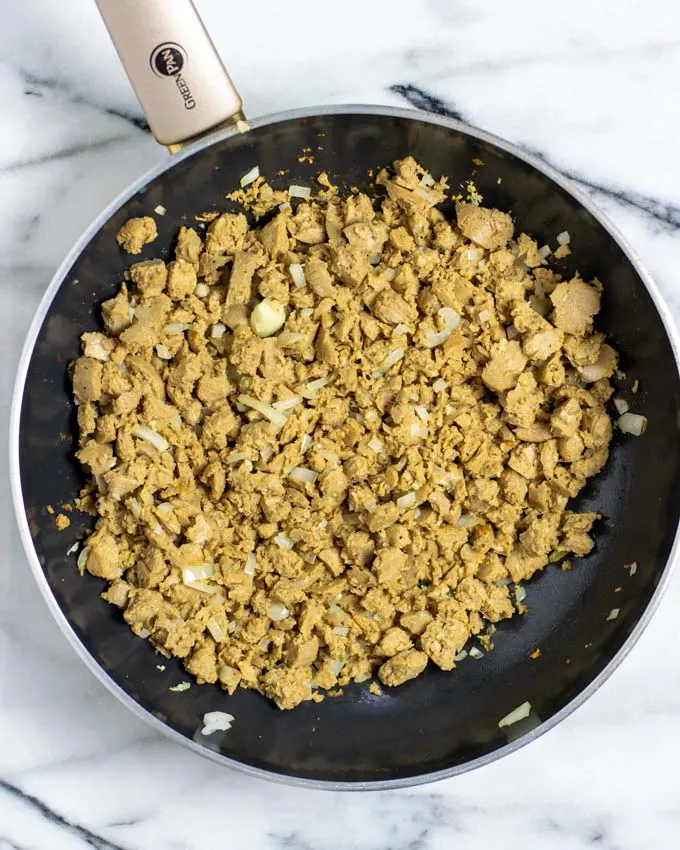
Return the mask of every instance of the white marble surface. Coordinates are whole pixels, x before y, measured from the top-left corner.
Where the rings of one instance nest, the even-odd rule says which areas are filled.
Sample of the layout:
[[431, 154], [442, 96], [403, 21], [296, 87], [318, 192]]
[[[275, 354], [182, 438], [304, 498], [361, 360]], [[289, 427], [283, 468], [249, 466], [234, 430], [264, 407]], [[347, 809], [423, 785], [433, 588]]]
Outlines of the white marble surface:
[[[0, 454], [2, 559], [0, 563], [0, 850], [191, 850], [216, 846], [260, 850], [432, 850], [436, 848], [521, 847], [525, 850], [637, 850], [677, 848], [680, 841], [680, 733], [680, 645], [677, 639], [680, 578], [673, 580], [656, 618], [621, 669], [576, 715], [533, 745], [477, 773], [408, 792], [355, 795], [289, 789], [233, 774], [159, 737], [121, 707], [81, 664], [52, 621], [34, 585], [14, 527], [4, 451]], [[473, 122], [539, 152], [591, 192], [639, 250], [680, 320], [680, 170], [677, 165], [680, 10], [668, 0], [572, 0], [568, 3], [492, 0], [344, 0], [344, 4], [197, 1], [252, 115], [295, 106], [353, 101], [405, 104], [401, 91], [422, 92]], [[6, 441], [8, 401], [19, 351], [32, 314], [57, 264], [90, 219], [138, 174], [167, 155], [143, 129], [142, 116], [91, 0], [6, 0], [0, 30], [0, 313], [5, 321], [0, 343], [0, 432]]]

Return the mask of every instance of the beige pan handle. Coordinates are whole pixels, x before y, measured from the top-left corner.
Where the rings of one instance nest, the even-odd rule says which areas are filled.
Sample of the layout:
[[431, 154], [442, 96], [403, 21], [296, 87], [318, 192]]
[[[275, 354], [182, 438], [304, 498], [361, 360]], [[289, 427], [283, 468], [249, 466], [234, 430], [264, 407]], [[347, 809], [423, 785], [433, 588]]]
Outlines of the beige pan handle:
[[183, 143], [241, 117], [242, 102], [191, 0], [95, 0], [154, 135], [157, 141], [173, 150]]

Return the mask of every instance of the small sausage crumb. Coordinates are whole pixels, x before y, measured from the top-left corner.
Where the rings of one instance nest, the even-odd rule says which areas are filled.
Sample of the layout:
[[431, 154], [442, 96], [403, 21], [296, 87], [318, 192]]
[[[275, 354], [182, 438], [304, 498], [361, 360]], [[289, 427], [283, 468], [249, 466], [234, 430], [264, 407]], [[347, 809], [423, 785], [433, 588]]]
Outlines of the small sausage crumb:
[[144, 246], [155, 240], [157, 236], [157, 228], [155, 220], [151, 217], [145, 216], [146, 217], [132, 218], [125, 222], [116, 235], [116, 240], [123, 250], [131, 254], [139, 254]]
[[55, 518], [55, 525], [58, 531], [62, 531], [69, 527], [71, 523], [70, 519], [66, 515], [62, 514], [57, 514]]

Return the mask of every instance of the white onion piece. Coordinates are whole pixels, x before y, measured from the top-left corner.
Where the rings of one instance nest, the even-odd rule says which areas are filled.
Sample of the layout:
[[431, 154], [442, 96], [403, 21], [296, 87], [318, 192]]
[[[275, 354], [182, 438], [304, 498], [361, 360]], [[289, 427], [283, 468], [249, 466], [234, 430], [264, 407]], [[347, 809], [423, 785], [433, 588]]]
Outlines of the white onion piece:
[[456, 522], [456, 526], [460, 528], [466, 528], [473, 527], [482, 523], [479, 518], [466, 514], [462, 514]]
[[368, 261], [370, 265], [375, 266], [380, 262], [380, 254], [373, 254], [368, 256]]
[[476, 647], [474, 645], [469, 651], [469, 655], [474, 658], [479, 659], [483, 657], [484, 653]]
[[436, 392], [445, 392], [448, 388], [448, 383], [442, 378], [438, 378], [440, 379], [435, 380], [432, 385], [432, 389]]
[[392, 337], [395, 337], [403, 335], [407, 333], [408, 329], [406, 325], [402, 323], [398, 323], [394, 328], [392, 332]]
[[526, 589], [522, 585], [518, 585], [515, 591], [515, 598], [517, 603], [521, 603], [526, 599], [527, 593]]
[[312, 445], [313, 441], [311, 436], [307, 434], [304, 434], [301, 439], [301, 443], [300, 450], [302, 454], [306, 453]]
[[626, 565], [629, 570], [629, 574], [631, 577], [635, 575], [638, 567], [637, 562], [633, 562], [629, 565]]
[[452, 331], [457, 329], [459, 327], [461, 319], [460, 314], [451, 307], [442, 307], [438, 312], [438, 314], [446, 325], [446, 327]]
[[78, 551], [79, 543], [77, 540], [66, 552], [66, 556], [67, 555], [75, 554]]
[[244, 569], [244, 573], [251, 576], [255, 574], [256, 560], [256, 556], [252, 551], [248, 556], [245, 563]]
[[283, 331], [277, 338], [278, 344], [282, 346], [291, 345], [295, 344], [304, 340], [304, 335], [299, 333], [291, 332], [287, 331]]
[[396, 272], [395, 270], [391, 268], [387, 268], [384, 273], [385, 277], [388, 281], [392, 281], [395, 277], [396, 276]]
[[287, 535], [282, 533], [280, 533], [274, 537], [274, 541], [280, 549], [288, 550], [292, 549], [295, 545], [295, 541]]
[[417, 498], [416, 492], [410, 492], [396, 499], [396, 503], [397, 507], [401, 509], [408, 508], [414, 506]]
[[428, 332], [425, 337], [425, 347], [430, 349], [438, 346], [447, 341], [450, 336], [452, 331], [448, 328], [440, 332]]
[[244, 188], [254, 182], [260, 175], [259, 165], [254, 167], [241, 177], [240, 182], [240, 186]]
[[294, 467], [289, 473], [288, 477], [299, 483], [307, 483], [314, 484], [318, 477], [318, 473], [310, 469], [303, 467]]
[[[174, 510], [174, 506], [170, 503], [165, 502], [160, 504], [156, 507], [156, 513], [163, 515], [168, 514]], [[139, 505], [137, 502], [137, 507], [139, 510]]]
[[320, 378], [309, 381], [306, 385], [300, 386], [296, 388], [297, 392], [303, 397], [307, 399], [315, 399], [319, 390], [329, 384], [329, 378]]
[[159, 215], [165, 215], [167, 211], [165, 207], [159, 204], [154, 208], [154, 212]]
[[90, 550], [90, 546], [84, 546], [78, 557], [77, 562], [77, 566], [78, 570], [82, 575], [86, 569], [87, 561]]
[[337, 677], [341, 671], [344, 665], [344, 661], [334, 660], [330, 662], [330, 668], [334, 675]]
[[201, 731], [201, 735], [208, 736], [218, 731], [228, 731], [233, 723], [235, 718], [231, 715], [227, 713], [219, 711], [207, 712], [203, 717], [203, 727]]
[[248, 395], [239, 395], [236, 400], [243, 405], [252, 409], [260, 413], [268, 419], [275, 425], [280, 428], [286, 424], [287, 420], [286, 416], [281, 412], [276, 410], [270, 405], [260, 401]]
[[154, 446], [158, 451], [166, 451], [169, 447], [169, 443], [158, 433], [144, 425], [137, 425], [133, 429], [132, 433]]
[[349, 632], [349, 628], [345, 626], [335, 626], [333, 629], [333, 633], [343, 637], [347, 636]]
[[214, 640], [218, 642], [224, 640], [224, 634], [218, 622], [215, 618], [209, 618], [206, 623], [208, 629]]
[[286, 411], [291, 410], [302, 402], [302, 397], [298, 395], [295, 395], [285, 399], [283, 399], [273, 403], [272, 406], [275, 410]]
[[613, 608], [609, 613], [606, 619], [609, 621], [615, 620], [618, 616], [620, 612], [620, 608]]
[[215, 339], [219, 339], [223, 337], [226, 331], [226, 326], [222, 323], [217, 323], [212, 326], [211, 331], [211, 338]]
[[295, 286], [299, 288], [305, 287], [306, 283], [306, 279], [302, 265], [298, 263], [294, 263], [289, 266], [289, 270]]
[[499, 728], [510, 726], [528, 717], [531, 712], [531, 705], [528, 701], [523, 703], [500, 720], [498, 723]]
[[381, 440], [374, 437], [368, 442], [368, 446], [372, 451], [376, 453], [380, 453], [383, 449], [383, 444]]
[[624, 399], [618, 398], [614, 398], [613, 403], [619, 415], [623, 415], [629, 411], [629, 407], [628, 402]]
[[421, 177], [420, 182], [421, 186], [426, 187], [432, 187], [435, 183], [435, 179], [427, 172]]
[[292, 209], [290, 204], [289, 202], [285, 202], [278, 205], [278, 209], [282, 212]]
[[569, 244], [570, 240], [570, 235], [568, 231], [564, 231], [559, 233], [556, 238], [559, 245], [562, 246]]
[[409, 426], [409, 430], [410, 436], [419, 438], [426, 439], [428, 435], [428, 431], [427, 426], [423, 421], [419, 423], [413, 423]]
[[308, 563], [313, 565], [316, 561], [318, 557], [316, 553], [312, 552], [305, 554], [304, 560]]
[[541, 259], [546, 259], [552, 252], [550, 246], [547, 244], [538, 249], [538, 253]]
[[225, 461], [227, 465], [232, 465], [240, 462], [248, 458], [248, 453], [242, 451], [240, 452], [233, 452], [227, 456]]
[[462, 650], [455, 656], [454, 657], [454, 661], [459, 662], [463, 660], [468, 657], [468, 653], [466, 650]]
[[288, 193], [290, 197], [296, 197], [306, 199], [310, 197], [311, 193], [311, 188], [293, 184], [289, 186]]
[[168, 360], [172, 359], [172, 354], [170, 350], [166, 345], [158, 344], [155, 349], [156, 354], [159, 358], [164, 360]]
[[272, 298], [265, 298], [258, 304], [253, 309], [250, 316], [250, 325], [253, 331], [258, 337], [263, 338], [271, 336], [275, 333], [285, 324], [286, 318], [286, 309], [284, 305]]
[[389, 369], [403, 358], [405, 352], [405, 348], [397, 348], [388, 355], [380, 366], [372, 371], [369, 375], [373, 378], [379, 378], [385, 375]]
[[209, 293], [209, 288], [207, 284], [203, 283], [199, 283], [196, 287], [194, 292], [197, 297], [202, 298], [206, 297]]
[[187, 582], [186, 585], [188, 587], [211, 596], [215, 594], [217, 590], [213, 587], [199, 580], [198, 580], [194, 582]]
[[211, 564], [205, 563], [203, 564], [183, 568], [182, 573], [182, 577], [183, 583], [188, 584], [208, 578], [212, 578], [214, 571], [214, 566]]
[[414, 411], [419, 417], [422, 421], [427, 421], [430, 417], [429, 411], [424, 406], [420, 405], [414, 405]]
[[166, 326], [165, 331], [166, 335], [169, 336], [177, 335], [184, 332], [184, 331], [188, 330], [193, 326], [189, 323], [172, 323]]
[[261, 449], [259, 453], [261, 458], [264, 462], [268, 462], [268, 460], [274, 455], [274, 449], [268, 445]]
[[618, 419], [617, 423], [622, 432], [636, 436], [640, 436], [644, 434], [647, 428], [647, 417], [630, 412], [626, 412]]
[[274, 601], [270, 603], [268, 607], [268, 614], [271, 620], [275, 622], [279, 622], [285, 619], [289, 616], [289, 611], [282, 603]]

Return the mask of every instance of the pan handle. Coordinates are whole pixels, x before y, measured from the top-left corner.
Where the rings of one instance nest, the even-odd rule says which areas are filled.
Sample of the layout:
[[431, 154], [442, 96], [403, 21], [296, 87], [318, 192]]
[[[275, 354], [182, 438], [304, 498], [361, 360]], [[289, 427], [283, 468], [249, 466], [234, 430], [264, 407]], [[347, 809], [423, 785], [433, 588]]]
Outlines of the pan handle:
[[156, 140], [174, 151], [184, 143], [242, 117], [242, 102], [191, 0], [95, 0]]

